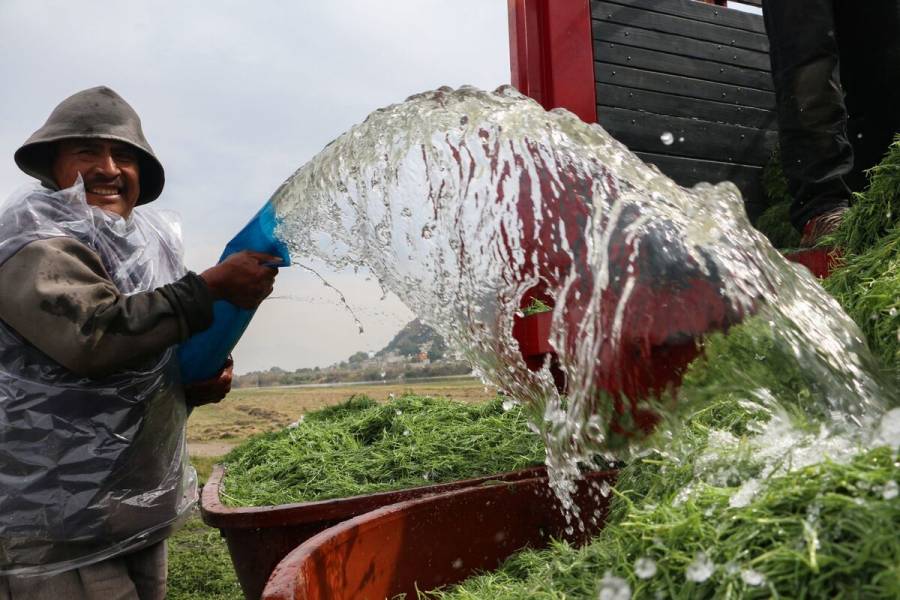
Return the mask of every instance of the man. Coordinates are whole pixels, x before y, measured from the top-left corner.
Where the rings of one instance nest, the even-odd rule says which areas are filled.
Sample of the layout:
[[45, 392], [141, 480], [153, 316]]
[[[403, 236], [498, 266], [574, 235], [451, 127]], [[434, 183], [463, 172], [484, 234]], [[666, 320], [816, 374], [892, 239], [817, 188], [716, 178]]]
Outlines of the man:
[[864, 172], [882, 159], [895, 133], [900, 130], [900, 0], [868, 0], [861, 2], [846, 0], [763, 0], [763, 11], [769, 40], [773, 79], [775, 84], [782, 166], [794, 200], [790, 213], [791, 222], [802, 234], [801, 246], [813, 246], [824, 235], [836, 229], [854, 191], [862, 191], [866, 182]]
[[0, 600], [160, 599], [165, 597], [166, 561], [165, 538], [186, 514], [196, 499], [196, 478], [186, 462], [184, 428], [188, 407], [221, 399], [230, 390], [231, 364], [225, 365], [216, 379], [183, 387], [174, 350], [177, 344], [211, 325], [213, 300], [223, 299], [245, 308], [255, 308], [272, 290], [276, 270], [266, 265], [281, 259], [244, 251], [198, 275], [184, 270], [178, 229], [167, 215], [136, 207], [156, 200], [164, 186], [164, 170], [143, 134], [137, 113], [117, 94], [105, 86], [78, 92], [58, 105], [47, 121], [14, 155], [19, 167], [42, 182], [13, 197], [0, 211]]

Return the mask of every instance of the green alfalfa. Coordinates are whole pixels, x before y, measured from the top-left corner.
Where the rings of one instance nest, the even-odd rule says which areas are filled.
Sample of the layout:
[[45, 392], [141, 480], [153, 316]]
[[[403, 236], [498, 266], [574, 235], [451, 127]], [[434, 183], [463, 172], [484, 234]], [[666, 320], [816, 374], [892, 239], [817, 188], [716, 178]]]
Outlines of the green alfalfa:
[[221, 496], [225, 503], [234, 506], [261, 506], [335, 498], [414, 487], [509, 471], [543, 463], [544, 449], [539, 437], [529, 430], [523, 409], [500, 398], [481, 404], [465, 403], [446, 399], [406, 395], [382, 404], [365, 397], [355, 397], [342, 404], [308, 414], [293, 427], [253, 438], [230, 453], [224, 460], [227, 469]]
[[[845, 465], [827, 461], [766, 479], [757, 496], [746, 506], [732, 507], [729, 501], [743, 479], [760, 476], [760, 466], [747, 449], [747, 442], [773, 414], [759, 403], [760, 393], [776, 398], [799, 427], [807, 423], [806, 409], [815, 402], [816, 387], [780, 348], [766, 321], [750, 320], [727, 335], [714, 335], [707, 342], [706, 359], [691, 366], [679, 396], [688, 413], [674, 436], [660, 441], [659, 450], [631, 461], [620, 474], [607, 524], [589, 545], [579, 549], [558, 542], [543, 550], [529, 550], [515, 555], [499, 570], [469, 580], [451, 590], [430, 594], [443, 600], [490, 600], [504, 598], [563, 599], [595, 599], [607, 574], [628, 584], [635, 598], [830, 598], [839, 597], [900, 598], [900, 501], [889, 493], [900, 477], [900, 467], [895, 450], [883, 447], [861, 453]], [[685, 570], [701, 553], [717, 566], [705, 581], [688, 581]], [[712, 437], [731, 435], [740, 441], [711, 463], [707, 449]], [[647, 579], [638, 576], [638, 560], [652, 559], [656, 573]], [[705, 476], [717, 469], [736, 476]], [[692, 495], [681, 494], [687, 485], [694, 487]]]
[[[730, 508], [729, 499], [737, 488], [706, 485], [683, 503], [674, 503], [662, 478], [657, 475], [660, 490], [646, 497], [621, 480], [614, 491], [619, 515], [588, 545], [579, 549], [557, 541], [545, 550], [529, 550], [513, 556], [500, 570], [468, 580], [458, 588], [432, 595], [443, 600], [490, 600], [504, 598], [596, 600], [604, 578], [611, 575], [627, 582], [634, 599], [652, 598], [895, 598], [900, 597], [900, 537], [896, 534], [900, 516], [900, 501], [885, 497], [884, 490], [900, 477], [900, 471], [887, 447], [863, 453], [846, 466], [825, 462], [768, 480], [766, 488], [748, 507]], [[633, 468], [643, 470], [641, 481], [658, 471], [686, 470], [663, 459], [640, 459]], [[686, 570], [702, 553], [716, 567], [705, 581], [688, 581]], [[638, 576], [638, 560], [652, 560], [656, 573], [645, 579]]]
[[[839, 248], [843, 257], [842, 264], [823, 284], [862, 329], [870, 346], [887, 370], [900, 377], [900, 136], [889, 149], [881, 163], [868, 172], [869, 184], [864, 193], [854, 194], [854, 201], [838, 231], [823, 240], [823, 244]], [[756, 225], [777, 248], [795, 248], [799, 243], [799, 235], [789, 222], [790, 196], [776, 150], [764, 172], [763, 180], [766, 193], [773, 205], [759, 218]]]
[[873, 249], [894, 231], [900, 222], [900, 136], [896, 137], [883, 160], [868, 172], [869, 184], [864, 193], [855, 195], [855, 200], [851, 208], [845, 215], [841, 226], [834, 236], [825, 241], [829, 244], [840, 248], [846, 255], [855, 256], [863, 254]]
[[824, 242], [840, 248], [843, 256], [843, 264], [824, 283], [824, 287], [838, 300], [846, 311], [861, 327], [871, 348], [880, 358], [887, 369], [900, 377], [900, 137], [891, 146], [885, 159], [870, 171], [870, 185], [864, 193], [857, 195], [856, 201], [847, 213], [839, 230]]
[[790, 202], [781, 202], [771, 206], [760, 215], [755, 224], [756, 228], [766, 236], [774, 247], [783, 250], [798, 248], [800, 244], [800, 233], [791, 224], [789, 215], [790, 207]]
[[767, 236], [774, 247], [781, 249], [799, 248], [800, 234], [793, 226], [790, 221], [789, 214], [792, 198], [781, 166], [779, 148], [776, 146], [762, 173], [762, 186], [765, 194], [768, 207], [757, 219], [754, 224], [757, 229]]

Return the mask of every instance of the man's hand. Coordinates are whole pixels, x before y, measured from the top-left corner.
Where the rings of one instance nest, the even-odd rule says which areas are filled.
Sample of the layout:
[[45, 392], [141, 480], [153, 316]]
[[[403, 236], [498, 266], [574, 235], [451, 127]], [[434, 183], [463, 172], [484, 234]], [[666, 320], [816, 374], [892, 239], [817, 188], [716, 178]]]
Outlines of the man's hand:
[[195, 407], [211, 403], [217, 403], [223, 399], [230, 392], [233, 378], [233, 361], [230, 356], [226, 361], [225, 365], [216, 377], [210, 379], [189, 384], [184, 385], [186, 403], [190, 407]]
[[205, 280], [214, 298], [226, 300], [243, 309], [254, 309], [272, 292], [277, 269], [272, 266], [283, 262], [280, 257], [249, 251], [243, 251], [231, 255], [219, 264], [201, 273], [201, 277]]

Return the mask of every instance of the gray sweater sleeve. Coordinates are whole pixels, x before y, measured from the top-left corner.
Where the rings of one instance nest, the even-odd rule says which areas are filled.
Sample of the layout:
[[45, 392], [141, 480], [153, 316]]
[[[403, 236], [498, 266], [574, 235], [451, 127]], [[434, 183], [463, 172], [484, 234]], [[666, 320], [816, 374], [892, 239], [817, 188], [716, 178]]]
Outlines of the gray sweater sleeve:
[[62, 237], [36, 241], [25, 246], [0, 266], [0, 318], [30, 343], [76, 374], [96, 378], [133, 366], [207, 328], [212, 322], [212, 297], [203, 279], [192, 272], [175, 282], [150, 291], [126, 296], [120, 293], [109, 277], [96, 253], [74, 239]]

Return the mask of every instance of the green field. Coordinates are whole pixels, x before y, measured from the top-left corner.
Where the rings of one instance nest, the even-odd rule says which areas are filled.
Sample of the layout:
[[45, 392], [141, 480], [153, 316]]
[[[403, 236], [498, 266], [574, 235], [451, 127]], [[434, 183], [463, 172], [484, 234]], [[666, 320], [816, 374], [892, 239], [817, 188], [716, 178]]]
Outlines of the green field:
[[[449, 378], [429, 381], [358, 385], [339, 385], [323, 387], [240, 389], [234, 391], [220, 403], [202, 407], [194, 411], [188, 422], [188, 444], [192, 463], [198, 471], [201, 483], [207, 479], [214, 464], [232, 448], [255, 434], [282, 428], [310, 411], [347, 400], [352, 395], [366, 395], [376, 400], [386, 400], [392, 395], [412, 394], [445, 397], [466, 401], [483, 401], [494, 397], [497, 393], [474, 378]], [[241, 600], [243, 596], [237, 583], [225, 545], [217, 530], [206, 527], [197, 514], [169, 540], [169, 600]]]

